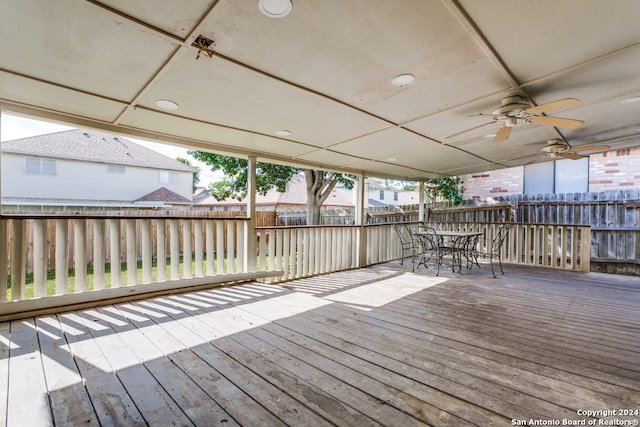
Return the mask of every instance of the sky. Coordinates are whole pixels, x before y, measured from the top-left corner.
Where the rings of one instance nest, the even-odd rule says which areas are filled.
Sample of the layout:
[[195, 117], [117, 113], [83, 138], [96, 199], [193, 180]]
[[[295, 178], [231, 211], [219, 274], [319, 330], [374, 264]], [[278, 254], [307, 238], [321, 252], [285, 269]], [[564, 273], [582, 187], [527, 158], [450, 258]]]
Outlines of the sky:
[[[74, 129], [74, 127], [60, 125], [55, 123], [42, 121], [15, 116], [3, 113], [0, 119], [0, 141], [6, 141]], [[219, 180], [222, 175], [220, 172], [212, 172], [206, 164], [197, 161], [187, 154], [187, 149], [169, 145], [161, 144], [125, 136], [125, 138], [166, 156], [174, 159], [178, 157], [182, 157], [189, 160], [194, 166], [201, 167], [199, 187], [206, 187], [212, 182]]]

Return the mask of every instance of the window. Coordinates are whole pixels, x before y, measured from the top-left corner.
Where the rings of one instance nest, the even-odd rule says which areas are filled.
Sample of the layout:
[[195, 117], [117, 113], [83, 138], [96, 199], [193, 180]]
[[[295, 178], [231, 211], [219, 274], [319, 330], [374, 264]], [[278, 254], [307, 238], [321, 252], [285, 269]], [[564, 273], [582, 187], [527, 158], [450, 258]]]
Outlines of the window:
[[398, 201], [398, 192], [394, 192], [394, 201]]
[[529, 165], [526, 165], [524, 169], [524, 194], [530, 195], [535, 194], [566, 193], [579, 193], [588, 191], [588, 175], [589, 161], [588, 156], [577, 160], [566, 159]]
[[27, 157], [25, 170], [26, 174], [31, 175], [36, 175], [55, 176], [57, 173], [56, 164], [56, 160], [37, 158]]
[[524, 194], [530, 195], [535, 194], [548, 194], [554, 192], [554, 162], [544, 162], [524, 166]]
[[380, 190], [379, 196], [379, 200], [384, 200], [384, 190]]
[[176, 185], [180, 182], [179, 181], [178, 173], [174, 171], [160, 171], [160, 184], [171, 184]]
[[588, 179], [589, 157], [585, 157], [575, 160], [568, 159], [560, 160], [555, 162], [555, 193], [577, 193], [588, 192]]
[[107, 165], [107, 172], [110, 173], [125, 174], [126, 171], [125, 166], [119, 165]]

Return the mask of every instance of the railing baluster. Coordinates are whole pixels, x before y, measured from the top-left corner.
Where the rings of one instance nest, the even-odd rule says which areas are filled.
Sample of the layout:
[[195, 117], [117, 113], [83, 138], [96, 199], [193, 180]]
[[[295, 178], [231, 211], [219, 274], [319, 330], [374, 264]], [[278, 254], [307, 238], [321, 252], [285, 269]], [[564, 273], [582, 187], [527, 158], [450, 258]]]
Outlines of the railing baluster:
[[215, 258], [215, 254], [214, 247], [215, 249], [214, 241], [214, 220], [206, 220], [205, 228], [206, 236], [205, 234], [206, 242], [206, 274], [210, 276], [215, 274], [214, 262]]
[[319, 274], [322, 270], [320, 262], [322, 261], [322, 228], [320, 227], [313, 228], [313, 274]]
[[25, 287], [25, 275], [26, 253], [26, 233], [25, 220], [13, 220], [11, 258], [11, 283], [12, 287], [11, 300], [20, 300], [24, 299]]
[[167, 280], [166, 275], [166, 221], [161, 219], [156, 220], [156, 245], [157, 249], [156, 254], [156, 280], [159, 282], [163, 282]]
[[257, 230], [258, 244], [258, 258], [257, 269], [266, 268], [266, 248], [267, 246], [265, 241], [267, 236], [266, 230]]
[[304, 276], [309, 276], [309, 259], [311, 250], [310, 233], [310, 229], [306, 228], [302, 230], [303, 250], [302, 258], [301, 275]]
[[8, 221], [0, 218], [0, 303], [4, 303], [7, 299], [8, 283], [8, 271], [7, 266], [8, 254], [8, 237], [7, 235]]
[[[235, 240], [236, 244], [237, 262], [236, 272], [246, 272], [245, 263], [245, 234], [248, 229], [248, 222], [244, 222], [242, 223], [234, 221], [236, 228], [237, 232], [237, 236]], [[254, 266], [254, 268], [258, 268]]]
[[86, 278], [87, 280], [86, 267], [86, 220], [82, 219], [73, 219], [74, 239], [74, 259], [75, 281], [75, 292], [85, 292], [87, 288]]
[[324, 228], [322, 231], [325, 233], [322, 239], [324, 244], [324, 273], [331, 271], [331, 248], [333, 245], [332, 234], [332, 230], [329, 228]]
[[152, 240], [152, 230], [151, 221], [147, 219], [143, 219], [140, 221], [141, 231], [141, 242], [142, 264], [142, 283], [151, 283], [152, 279], [152, 259], [153, 255]]
[[180, 277], [179, 267], [180, 261], [180, 248], [179, 233], [178, 220], [172, 219], [168, 220], [169, 224], [170, 254], [170, 276], [171, 280], [178, 280]]
[[287, 228], [284, 230], [282, 238], [283, 242], [283, 264], [284, 278], [286, 279], [292, 277], [290, 273], [291, 258], [290, 243], [290, 238], [291, 230]]
[[216, 223], [216, 247], [217, 269], [217, 274], [224, 274], [224, 260], [225, 256], [224, 247], [224, 235], [225, 237], [224, 228], [224, 220], [218, 220]]
[[557, 268], [559, 263], [558, 264], [559, 259], [558, 254], [558, 226], [551, 226], [551, 243], [552, 241], [551, 250], [551, 255], [550, 266], [553, 268]]
[[295, 248], [296, 262], [296, 277], [301, 277], [303, 274], [303, 265], [305, 248], [304, 247], [304, 229], [297, 229], [296, 232], [295, 244], [296, 250]]
[[561, 258], [560, 259], [560, 268], [565, 269], [566, 269], [567, 263], [567, 253], [566, 255], [567, 247], [567, 231], [568, 227], [563, 225], [560, 229], [561, 234], [560, 249], [559, 253]]
[[65, 219], [59, 219], [55, 221], [56, 227], [55, 273], [56, 285], [56, 295], [67, 294], [68, 280], [68, 221]]
[[275, 244], [276, 238], [274, 230], [262, 230], [263, 238], [267, 238], [268, 242], [268, 246], [267, 265], [265, 269], [270, 270], [274, 269], [275, 251]]
[[235, 223], [232, 221], [225, 221], [226, 225], [227, 235], [227, 272], [230, 273], [235, 272], [235, 237]]
[[[275, 231], [276, 249], [275, 254], [276, 258], [275, 263], [276, 270], [283, 270], [283, 245], [284, 239], [283, 234], [283, 230], [279, 229]], [[285, 273], [283, 277], [286, 277], [286, 271]]]
[[194, 231], [194, 247], [195, 269], [195, 274], [198, 278], [204, 276], [203, 265], [203, 225], [201, 219], [196, 219], [193, 221]]
[[34, 269], [33, 281], [35, 297], [41, 297], [46, 296], [47, 273], [46, 244], [46, 220], [38, 219], [34, 219], [33, 224]]
[[93, 256], [94, 260], [93, 265], [93, 290], [100, 290], [104, 288], [105, 280], [105, 221], [101, 219], [93, 219], [93, 228], [94, 232], [93, 247]]
[[127, 281], [127, 286], [135, 285], [137, 282], [137, 262], [136, 239], [136, 220], [130, 219], [125, 220], [126, 248]]
[[192, 237], [191, 226], [191, 220], [185, 218], [182, 222], [183, 246], [183, 278], [192, 278], [192, 246], [191, 241]]

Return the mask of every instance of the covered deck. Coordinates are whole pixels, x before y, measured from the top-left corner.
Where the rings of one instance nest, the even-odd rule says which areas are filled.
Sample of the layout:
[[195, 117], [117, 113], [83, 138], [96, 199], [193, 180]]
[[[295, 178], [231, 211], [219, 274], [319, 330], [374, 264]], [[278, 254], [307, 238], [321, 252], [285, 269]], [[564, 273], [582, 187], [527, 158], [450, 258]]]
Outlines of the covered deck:
[[[274, 284], [254, 282], [0, 323], [0, 420], [8, 426], [43, 425], [289, 425], [488, 426], [529, 425], [530, 420], [586, 420], [580, 411], [640, 409], [640, 288], [637, 278], [509, 265], [504, 276], [493, 279], [488, 265], [458, 274], [444, 268], [438, 278], [432, 270], [420, 268], [412, 274], [410, 263], [393, 262]], [[605, 421], [640, 418], [599, 415]]]

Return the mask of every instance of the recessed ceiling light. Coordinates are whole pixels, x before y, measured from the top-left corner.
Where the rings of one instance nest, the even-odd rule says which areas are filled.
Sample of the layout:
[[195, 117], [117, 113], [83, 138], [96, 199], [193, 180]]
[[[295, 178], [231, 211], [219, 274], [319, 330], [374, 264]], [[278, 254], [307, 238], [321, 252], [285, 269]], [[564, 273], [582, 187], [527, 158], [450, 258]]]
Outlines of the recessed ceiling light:
[[397, 162], [398, 160], [398, 159], [394, 157], [389, 157], [391, 158], [387, 158], [387, 161], [392, 162]]
[[414, 75], [410, 74], [402, 74], [397, 76], [392, 80], [392, 84], [399, 87], [403, 87], [408, 85], [412, 83], [415, 79]]
[[265, 15], [272, 18], [281, 18], [287, 16], [291, 12], [292, 8], [292, 4], [291, 0], [259, 0], [258, 6], [260, 11]]
[[287, 136], [291, 135], [291, 132], [288, 130], [279, 130], [275, 132], [276, 135], [281, 136]]
[[170, 110], [170, 111], [179, 109], [178, 108], [178, 104], [172, 101], [164, 99], [160, 99], [155, 102], [155, 104], [160, 108], [166, 110]]
[[494, 133], [490, 134], [485, 135], [485, 138], [493, 138], [497, 135]]
[[637, 102], [640, 102], [640, 96], [636, 96], [629, 98], [625, 99], [620, 102], [622, 104], [629, 104]]

